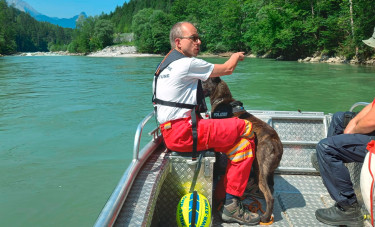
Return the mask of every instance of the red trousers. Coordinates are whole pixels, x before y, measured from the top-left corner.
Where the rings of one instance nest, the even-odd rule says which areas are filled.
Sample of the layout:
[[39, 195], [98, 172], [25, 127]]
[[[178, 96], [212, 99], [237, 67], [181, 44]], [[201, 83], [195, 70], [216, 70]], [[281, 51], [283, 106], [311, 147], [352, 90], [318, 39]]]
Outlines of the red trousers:
[[[198, 139], [197, 150], [213, 149], [217, 152], [221, 152], [226, 154], [229, 160], [228, 161], [226, 172], [224, 179], [224, 188], [227, 193], [237, 196], [242, 196], [245, 190], [251, 170], [252, 163], [255, 157], [253, 152], [254, 146], [254, 137], [251, 123], [249, 121], [236, 118], [220, 119], [203, 119], [197, 118], [197, 123]], [[193, 141], [192, 136], [191, 119], [189, 118], [174, 120], [164, 123], [160, 127], [165, 143], [168, 149], [179, 152], [192, 152], [192, 147]]]

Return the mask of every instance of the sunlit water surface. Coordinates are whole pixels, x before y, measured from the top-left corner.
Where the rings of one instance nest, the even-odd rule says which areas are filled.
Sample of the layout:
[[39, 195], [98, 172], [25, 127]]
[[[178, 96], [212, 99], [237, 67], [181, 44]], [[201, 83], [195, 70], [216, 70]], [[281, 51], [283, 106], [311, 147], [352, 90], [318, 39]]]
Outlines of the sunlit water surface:
[[[151, 101], [153, 72], [161, 58], [97, 58], [64, 56], [50, 57], [4, 57], [0, 59], [0, 226], [92, 226], [100, 212], [132, 158], [134, 135], [137, 125], [152, 109]], [[346, 65], [315, 64], [256, 59], [246, 59], [238, 65], [234, 75], [222, 77], [228, 84], [235, 98], [243, 102], [246, 109], [319, 111], [327, 113], [349, 109], [352, 104], [359, 101], [372, 101], [375, 95], [375, 67]], [[223, 63], [227, 59], [221, 58], [208, 58], [208, 62]]]

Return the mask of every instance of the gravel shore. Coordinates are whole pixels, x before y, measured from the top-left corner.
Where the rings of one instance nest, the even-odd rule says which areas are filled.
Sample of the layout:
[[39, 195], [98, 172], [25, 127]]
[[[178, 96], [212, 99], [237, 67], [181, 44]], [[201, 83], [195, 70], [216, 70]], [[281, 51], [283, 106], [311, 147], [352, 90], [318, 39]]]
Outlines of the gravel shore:
[[13, 56], [78, 56], [99, 57], [145, 57], [160, 56], [162, 55], [152, 54], [147, 54], [137, 53], [136, 48], [137, 47], [131, 46], [124, 46], [118, 45], [120, 46], [109, 46], [99, 51], [90, 53], [85, 55], [86, 54], [80, 53], [69, 53], [68, 51], [46, 52], [27, 52], [14, 54]]
[[150, 54], [143, 54], [137, 53], [136, 48], [137, 47], [131, 46], [108, 46], [102, 50], [88, 54], [87, 56], [92, 57], [147, 57], [156, 56], [160, 56], [162, 55]]
[[[117, 45], [119, 46], [109, 46], [99, 51], [90, 53], [86, 55], [81, 53], [70, 53], [66, 51], [50, 52], [36, 52], [18, 53], [13, 56], [77, 56], [100, 57], [160, 57], [164, 55], [152, 54], [146, 54], [138, 53], [135, 46]], [[321, 63], [341, 63], [358, 64], [375, 65], [375, 58], [359, 61], [355, 59], [347, 60], [343, 57], [314, 56], [301, 59], [299, 59], [298, 62]], [[216, 54], [212, 54], [204, 53], [199, 55], [198, 57], [230, 57], [231, 51], [226, 53]], [[256, 56], [252, 54], [246, 56], [253, 59], [258, 57], [263, 58], [267, 58], [267, 56]], [[279, 57], [275, 60], [284, 60]]]
[[318, 63], [316, 62], [325, 63], [344, 63], [355, 64], [359, 64], [374, 65], [375, 63], [375, 59], [368, 59], [364, 61], [360, 61], [357, 59], [348, 60], [343, 57], [332, 57], [322, 56], [318, 56], [316, 57], [308, 57], [304, 59], [299, 59], [298, 62], [307, 62]]

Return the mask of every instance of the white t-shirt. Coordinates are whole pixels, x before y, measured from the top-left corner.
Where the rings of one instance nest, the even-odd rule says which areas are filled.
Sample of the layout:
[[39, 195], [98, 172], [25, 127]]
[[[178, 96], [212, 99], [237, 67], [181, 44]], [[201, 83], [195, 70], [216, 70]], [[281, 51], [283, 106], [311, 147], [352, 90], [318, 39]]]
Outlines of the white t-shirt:
[[[195, 58], [189, 58], [182, 58], [173, 62], [160, 73], [157, 81], [156, 98], [165, 101], [175, 102], [196, 105], [197, 101], [196, 95], [197, 91], [198, 79], [204, 81], [208, 79], [214, 67], [214, 65], [203, 60]], [[157, 118], [160, 124], [171, 120], [189, 117], [190, 115], [191, 109], [180, 108], [161, 105], [157, 105]]]

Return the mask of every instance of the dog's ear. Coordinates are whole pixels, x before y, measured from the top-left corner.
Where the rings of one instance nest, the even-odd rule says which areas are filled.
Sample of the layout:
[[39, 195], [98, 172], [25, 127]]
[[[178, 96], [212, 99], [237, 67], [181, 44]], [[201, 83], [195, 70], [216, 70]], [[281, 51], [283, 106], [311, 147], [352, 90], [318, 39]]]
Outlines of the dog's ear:
[[216, 86], [216, 88], [214, 92], [210, 97], [211, 105], [211, 110], [214, 112], [218, 105], [224, 104], [228, 104], [234, 100], [228, 86], [224, 81], [220, 79], [219, 83]]
[[202, 81], [202, 85], [203, 91], [205, 97], [209, 97], [214, 91], [216, 86], [213, 82], [213, 78], [209, 78], [205, 81]]
[[215, 93], [216, 88], [217, 88], [222, 81], [220, 78], [221, 77], [211, 77], [206, 80], [207, 81], [202, 81], [202, 85], [205, 98], [206, 97], [211, 96], [211, 94]]
[[213, 82], [218, 84], [222, 81], [220, 77], [213, 77], [212, 80]]
[[232, 99], [232, 95], [228, 86], [227, 83], [222, 80], [220, 80], [220, 82], [217, 87], [217, 91], [220, 95], [220, 97], [222, 97], [226, 99], [227, 100], [233, 101]]

